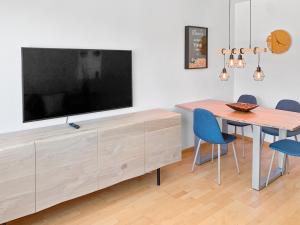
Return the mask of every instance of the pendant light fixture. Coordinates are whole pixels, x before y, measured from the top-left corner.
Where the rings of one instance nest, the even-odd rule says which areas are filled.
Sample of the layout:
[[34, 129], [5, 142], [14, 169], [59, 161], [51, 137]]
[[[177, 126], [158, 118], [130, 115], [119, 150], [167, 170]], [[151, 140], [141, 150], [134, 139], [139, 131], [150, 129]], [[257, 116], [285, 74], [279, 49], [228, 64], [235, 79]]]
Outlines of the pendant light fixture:
[[239, 53], [236, 65], [237, 68], [244, 68], [246, 64], [246, 63], [243, 57], [243, 48], [241, 48], [240, 51], [240, 53]]
[[[230, 50], [231, 48], [231, 0], [229, 0], [229, 14], [228, 29], [228, 33], [229, 37], [228, 38], [228, 45]], [[235, 50], [234, 47], [231, 51], [231, 53], [228, 60], [227, 65], [229, 68], [233, 68], [235, 67], [234, 50]], [[222, 54], [225, 55], [224, 53], [224, 49], [222, 49]], [[225, 66], [224, 67], [225, 69]]]
[[228, 60], [227, 66], [230, 68], [234, 68], [236, 63], [234, 57], [234, 50], [236, 49], [232, 49], [232, 51]]
[[257, 81], [263, 81], [265, 76], [263, 71], [260, 66], [260, 53], [257, 53], [258, 57], [258, 65], [253, 75], [254, 80]]
[[[257, 81], [263, 81], [265, 77], [265, 75], [263, 71], [260, 66], [261, 56], [261, 52], [257, 50], [260, 48], [256, 47], [255, 47], [253, 52], [256, 56], [257, 53], [258, 59], [258, 65], [253, 75], [254, 80]], [[250, 0], [250, 28], [252, 28], [252, 0]], [[250, 29], [250, 48], [252, 47], [251, 44], [251, 40], [252, 32], [251, 34], [252, 29]]]
[[[218, 51], [223, 55], [224, 59], [226, 54], [230, 55], [228, 60], [227, 63], [227, 67], [230, 68], [245, 68], [246, 64], [244, 57], [245, 54], [252, 54], [258, 55], [258, 66], [253, 76], [255, 81], [261, 81], [263, 80], [265, 76], [260, 66], [260, 54], [266, 52], [267, 52], [267, 48], [260, 48], [258, 47], [252, 48], [252, 0], [249, 0], [250, 21], [249, 28], [250, 30], [249, 35], [249, 48], [242, 48], [238, 49], [232, 48], [231, 50], [231, 0], [229, 0], [229, 48], [227, 49], [222, 49]], [[221, 80], [228, 80], [229, 76], [227, 72], [225, 67], [224, 67], [220, 76], [219, 76]], [[234, 54], [238, 54], [238, 58], [236, 60]], [[227, 79], [221, 79], [221, 77], [225, 77]]]
[[223, 49], [224, 64], [224, 66], [219, 76], [220, 80], [223, 81], [227, 81], [229, 79], [230, 75], [227, 71], [225, 65], [226, 57], [224, 51], [226, 49]]

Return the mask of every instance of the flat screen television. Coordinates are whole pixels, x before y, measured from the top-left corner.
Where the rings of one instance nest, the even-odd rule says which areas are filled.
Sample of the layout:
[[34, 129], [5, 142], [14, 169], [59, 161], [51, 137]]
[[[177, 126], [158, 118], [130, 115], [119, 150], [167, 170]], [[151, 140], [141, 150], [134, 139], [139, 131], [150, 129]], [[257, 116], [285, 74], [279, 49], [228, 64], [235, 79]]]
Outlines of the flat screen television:
[[100, 111], [124, 108], [132, 106], [132, 52], [127, 50], [103, 50], [81, 49], [63, 49], [41, 48], [22, 48], [22, 70], [23, 102], [23, 121], [26, 122], [46, 119], [74, 115]]

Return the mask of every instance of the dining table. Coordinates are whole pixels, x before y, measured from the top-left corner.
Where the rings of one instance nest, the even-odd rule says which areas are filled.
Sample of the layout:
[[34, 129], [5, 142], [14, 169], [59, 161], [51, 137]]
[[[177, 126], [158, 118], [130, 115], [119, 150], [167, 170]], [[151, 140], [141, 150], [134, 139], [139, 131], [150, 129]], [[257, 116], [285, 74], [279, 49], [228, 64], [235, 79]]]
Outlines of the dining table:
[[[249, 112], [235, 111], [227, 106], [228, 102], [222, 100], [208, 99], [196, 101], [175, 105], [178, 109], [191, 112], [198, 108], [205, 109], [213, 113], [216, 118], [218, 119], [222, 132], [228, 132], [228, 128], [227, 121], [234, 121], [249, 124], [253, 126], [253, 130], [252, 163], [252, 188], [255, 190], [261, 190], [265, 187], [266, 181], [266, 176], [262, 176], [261, 171], [262, 135], [262, 127], [270, 127], [279, 129], [279, 140], [287, 138], [287, 131], [294, 131], [300, 128], [300, 113], [286, 111], [259, 106]], [[285, 162], [286, 158], [284, 154], [279, 153], [278, 158], [278, 166], [272, 170], [269, 183], [272, 182], [284, 174], [285, 170]], [[211, 154], [201, 155], [201, 148], [200, 153], [197, 159], [197, 165], [207, 162], [211, 159]], [[222, 145], [222, 155], [227, 154], [227, 145]], [[197, 146], [199, 140], [196, 136], [194, 146]], [[216, 153], [213, 157], [217, 157]]]

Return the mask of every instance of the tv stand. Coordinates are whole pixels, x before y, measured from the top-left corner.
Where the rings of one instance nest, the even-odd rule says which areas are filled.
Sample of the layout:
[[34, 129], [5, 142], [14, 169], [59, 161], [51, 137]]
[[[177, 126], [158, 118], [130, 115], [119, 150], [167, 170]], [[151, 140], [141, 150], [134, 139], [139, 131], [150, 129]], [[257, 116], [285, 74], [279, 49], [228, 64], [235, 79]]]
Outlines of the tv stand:
[[152, 172], [156, 175], [156, 185], [160, 185], [161, 168], [181, 160], [181, 114], [161, 109], [155, 109], [112, 117], [79, 122], [80, 129], [70, 129], [66, 124], [5, 134], [0, 134], [0, 224], [28, 215], [35, 213], [58, 204], [96, 191], [111, 186], [120, 182]]

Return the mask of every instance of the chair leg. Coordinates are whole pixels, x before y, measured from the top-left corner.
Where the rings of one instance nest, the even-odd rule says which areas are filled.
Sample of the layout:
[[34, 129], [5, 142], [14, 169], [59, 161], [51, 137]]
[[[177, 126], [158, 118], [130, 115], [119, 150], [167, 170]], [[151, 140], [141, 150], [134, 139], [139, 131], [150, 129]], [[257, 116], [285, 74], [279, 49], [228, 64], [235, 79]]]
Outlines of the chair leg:
[[234, 126], [234, 131], [235, 137], [237, 134], [237, 128], [238, 127]]
[[274, 159], [276, 152], [274, 149], [272, 156], [270, 165], [267, 178], [266, 183], [266, 188], [268, 185], [269, 181], [271, 172]]
[[221, 182], [221, 161], [220, 163], [221, 158], [220, 160], [221, 155], [221, 151], [220, 144], [218, 144], [218, 183], [220, 186]]
[[212, 144], [212, 149], [211, 162], [213, 162], [214, 158], [214, 144]]
[[284, 169], [282, 169], [281, 174], [283, 177], [285, 170], [286, 172], [287, 166], [287, 154], [284, 154], [283, 158], [284, 156]]
[[243, 149], [243, 158], [245, 158], [245, 147], [244, 134], [244, 127], [240, 128], [242, 129], [242, 135]]
[[298, 143], [298, 138], [296, 134], [295, 137], [295, 139]]
[[253, 125], [251, 125], [251, 128], [253, 134]]
[[234, 142], [232, 142], [233, 150], [235, 161], [236, 166], [238, 174], [240, 174], [240, 172], [238, 162], [236, 151], [236, 150]]
[[290, 165], [289, 161], [289, 157], [290, 156], [286, 155], [286, 172], [289, 174], [290, 171], [289, 170]]
[[192, 167], [192, 171], [193, 173], [194, 169], [196, 162], [199, 152], [201, 143], [201, 140], [199, 139], [196, 151], [195, 156]]
[[273, 136], [273, 142], [276, 142], [276, 136]]

